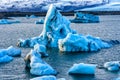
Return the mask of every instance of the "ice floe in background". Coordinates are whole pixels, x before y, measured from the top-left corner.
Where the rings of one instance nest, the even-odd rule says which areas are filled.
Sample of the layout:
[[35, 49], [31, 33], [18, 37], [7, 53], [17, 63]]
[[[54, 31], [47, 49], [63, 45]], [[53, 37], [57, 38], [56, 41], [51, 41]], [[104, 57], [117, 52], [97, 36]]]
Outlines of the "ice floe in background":
[[69, 69], [68, 73], [71, 74], [83, 74], [94, 75], [96, 70], [96, 65], [92, 64], [78, 63], [80, 64], [75, 64]]
[[35, 21], [35, 24], [44, 24], [44, 20], [42, 19], [37, 20], [39, 21]]
[[30, 15], [26, 15], [27, 20], [28, 19], [33, 18], [39, 18], [33, 14], [32, 15], [28, 16]]
[[98, 16], [91, 14], [87, 14], [78, 12], [73, 15], [75, 16], [74, 19], [70, 20], [72, 23], [98, 23], [99, 21], [99, 16]]
[[93, 6], [97, 6], [101, 5], [106, 4], [110, 1], [106, 0], [11, 0], [7, 1], [5, 0], [1, 0], [0, 7], [0, 12], [10, 12], [14, 11], [17, 12], [15, 11], [24, 12], [45, 12], [49, 9], [49, 5], [52, 4], [56, 5], [57, 9], [61, 11], [66, 12], [78, 10], [82, 8], [90, 7]]
[[[48, 47], [55, 47], [59, 48], [60, 51], [76, 52], [81, 51], [97, 51], [103, 48], [108, 48], [112, 46], [113, 44], [108, 41], [109, 42], [100, 39], [99, 37], [94, 37], [90, 35], [88, 35], [86, 36], [81, 34], [81, 35], [76, 32], [76, 31], [71, 29], [70, 26], [70, 21], [65, 17], [61, 15], [59, 11], [58, 11], [54, 5], [51, 5], [47, 13], [44, 24], [43, 30], [41, 34], [39, 35], [41, 36], [31, 38], [24, 40], [22, 40], [22, 39], [18, 41], [18, 46], [21, 47], [34, 47], [35, 44], [45, 45], [43, 46]], [[118, 41], [114, 41], [113, 39], [113, 43], [115, 43]], [[119, 40], [118, 43], [119, 45]]]
[[13, 47], [14, 46], [11, 46], [6, 49], [0, 49], [0, 63], [4, 63], [9, 62], [13, 60], [13, 57], [18, 56], [22, 55], [21, 54], [21, 50]]
[[119, 71], [120, 69], [120, 61], [109, 61], [111, 62], [107, 62], [104, 64], [104, 68], [105, 68], [109, 71]]
[[20, 23], [20, 21], [10, 20], [5, 19], [1, 19], [0, 22], [0, 24], [11, 24], [16, 23]]
[[57, 73], [51, 66], [44, 61], [42, 60], [41, 56], [42, 55], [34, 50], [31, 50], [30, 53], [28, 53], [25, 59], [26, 67], [30, 68], [30, 73], [33, 75], [43, 76], [46, 75], [56, 75]]

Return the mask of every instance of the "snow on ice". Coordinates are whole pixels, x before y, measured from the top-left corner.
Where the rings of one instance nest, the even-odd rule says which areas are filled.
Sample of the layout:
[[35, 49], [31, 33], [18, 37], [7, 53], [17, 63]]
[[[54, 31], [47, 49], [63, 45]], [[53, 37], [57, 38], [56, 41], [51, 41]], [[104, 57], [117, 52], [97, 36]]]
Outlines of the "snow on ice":
[[26, 67], [30, 68], [30, 73], [33, 75], [43, 76], [44, 75], [56, 75], [57, 73], [51, 66], [41, 59], [41, 54], [40, 54], [34, 50], [31, 50], [30, 53], [29, 52], [25, 58]]
[[119, 71], [120, 67], [120, 61], [109, 61], [111, 62], [107, 62], [104, 64], [104, 68], [105, 68], [109, 71]]
[[19, 49], [17, 49], [12, 46], [11, 46], [6, 49], [0, 49], [0, 63], [3, 63], [12, 61], [14, 56], [20, 56], [21, 54], [21, 50]]
[[89, 74], [94, 75], [95, 73], [96, 67], [97, 66], [93, 64], [89, 64], [79, 63], [80, 64], [75, 64], [69, 69], [68, 73], [71, 74]]

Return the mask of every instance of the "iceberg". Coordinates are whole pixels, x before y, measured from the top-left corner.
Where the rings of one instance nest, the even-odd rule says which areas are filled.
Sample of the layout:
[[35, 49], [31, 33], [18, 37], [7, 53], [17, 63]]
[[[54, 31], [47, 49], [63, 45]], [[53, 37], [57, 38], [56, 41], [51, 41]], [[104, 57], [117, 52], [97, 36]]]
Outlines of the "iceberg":
[[43, 45], [37, 44], [34, 46], [34, 50], [38, 53], [40, 53], [42, 57], [47, 57], [48, 55], [46, 51], [46, 47]]
[[51, 5], [47, 13], [44, 23], [44, 25], [42, 33], [41, 32], [40, 36], [25, 40], [19, 39], [21, 40], [19, 40], [17, 45], [21, 47], [34, 47], [35, 44], [40, 44], [44, 45], [48, 47], [58, 47], [58, 40], [66, 37], [68, 33], [76, 33], [75, 31], [70, 28], [70, 21], [68, 19], [61, 15], [59, 11], [52, 5]]
[[35, 21], [35, 24], [44, 24], [44, 20], [42, 19], [38, 20], [40, 21]]
[[95, 73], [96, 67], [97, 66], [93, 64], [89, 64], [79, 63], [80, 64], [75, 64], [69, 69], [68, 73], [71, 74], [81, 74], [94, 75]]
[[87, 51], [97, 51], [103, 48], [107, 48], [112, 47], [107, 43], [103, 42], [100, 38], [96, 37], [93, 37], [89, 35], [85, 36], [83, 35], [75, 34], [67, 33], [69, 34], [65, 37], [67, 38], [59, 39], [58, 44], [59, 42], [59, 50], [62, 52], [72, 52]]
[[47, 48], [48, 47], [54, 47], [59, 48], [60, 51], [65, 52], [72, 52], [89, 51], [99, 51], [101, 49], [105, 48], [109, 48], [114, 44], [119, 44], [119, 41], [114, 41], [114, 40], [111, 42], [102, 40], [98, 37], [94, 37], [90, 35], [86, 35], [86, 36], [81, 34], [81, 35], [76, 32], [76, 31], [71, 29], [70, 26], [70, 21], [65, 17], [60, 14], [60, 13], [53, 4], [51, 4], [47, 13], [46, 18], [45, 16], [44, 26], [41, 34], [37, 37], [30, 38], [25, 40], [21, 39], [18, 41], [17, 45], [20, 47], [32, 47], [32, 48], [37, 44], [43, 45]]
[[120, 61], [112, 61], [104, 63], [104, 68], [108, 70], [109, 71], [119, 71], [120, 67]]
[[0, 24], [9, 24], [16, 23], [20, 23], [20, 21], [10, 21], [6, 19], [1, 19], [0, 22]]
[[75, 14], [75, 18], [71, 20], [69, 20], [73, 23], [98, 23], [99, 21], [99, 17], [95, 15], [91, 14], [81, 13], [82, 12], [78, 12], [76, 13]]
[[12, 46], [11, 46], [6, 49], [1, 49], [0, 52], [0, 63], [4, 63], [9, 62], [13, 60], [13, 57], [18, 56], [22, 55], [21, 54], [21, 50], [19, 49], [17, 49]]
[[40, 54], [33, 50], [31, 50], [30, 53], [29, 52], [25, 58], [26, 67], [30, 68], [30, 73], [33, 75], [43, 76], [44, 75], [56, 75], [57, 73], [51, 66], [41, 59], [41, 54]]
[[13, 57], [6, 55], [2, 56], [4, 57], [0, 57], [0, 63], [5, 63], [9, 62], [13, 60]]

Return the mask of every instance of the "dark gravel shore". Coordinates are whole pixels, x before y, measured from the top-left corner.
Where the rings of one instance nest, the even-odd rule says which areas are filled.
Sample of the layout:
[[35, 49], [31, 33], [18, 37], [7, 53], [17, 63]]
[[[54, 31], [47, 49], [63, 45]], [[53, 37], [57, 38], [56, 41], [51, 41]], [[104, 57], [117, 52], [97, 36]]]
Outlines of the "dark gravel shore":
[[[92, 75], [69, 75], [67, 72], [70, 67], [75, 63], [82, 63], [80, 62], [87, 63], [98, 64], [98, 66], [102, 66], [105, 62], [112, 61], [120, 60], [120, 45], [116, 45], [111, 48], [107, 49], [102, 49], [102, 50], [98, 52], [86, 53], [61, 53], [56, 49], [48, 49], [49, 57], [43, 59], [48, 63], [55, 69], [60, 73], [57, 76], [57, 78], [66, 78], [66, 80], [113, 80], [118, 77], [120, 77], [120, 72], [110, 72], [104, 69], [97, 69], [95, 74], [94, 76]], [[31, 19], [27, 19], [24, 17], [13, 17], [13, 19], [22, 21], [21, 22], [21, 23], [12, 24], [0, 25], [0, 49], [5, 48], [6, 48], [12, 45], [15, 47], [16, 47], [17, 40], [20, 38], [24, 39], [33, 37], [38, 36], [39, 36], [43, 28], [43, 25], [41, 24], [34, 24], [34, 21], [39, 19], [40, 18]], [[120, 15], [101, 15], [100, 18], [100, 23], [84, 23], [76, 24], [72, 23], [71, 26], [71, 28], [75, 29], [78, 33], [86, 35], [89, 34], [94, 36], [99, 37], [104, 40], [119, 40], [120, 42]], [[25, 68], [24, 58], [26, 54], [30, 51], [30, 48], [19, 48], [22, 50], [22, 54], [21, 57], [15, 57], [13, 61], [9, 63], [1, 64], [0, 65], [0, 80], [28, 80], [34, 77], [36, 77], [29, 74], [29, 72]], [[71, 19], [72, 18], [74, 18], [70, 16], [66, 16]]]

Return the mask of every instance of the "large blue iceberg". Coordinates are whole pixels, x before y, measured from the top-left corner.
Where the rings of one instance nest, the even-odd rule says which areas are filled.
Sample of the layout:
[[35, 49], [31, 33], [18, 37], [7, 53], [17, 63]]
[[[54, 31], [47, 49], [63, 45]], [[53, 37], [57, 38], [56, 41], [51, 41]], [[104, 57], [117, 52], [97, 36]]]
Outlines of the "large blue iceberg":
[[44, 45], [46, 47], [55, 47], [59, 48], [59, 50], [64, 52], [65, 51], [71, 52], [88, 51], [97, 51], [103, 48], [108, 48], [112, 46], [112, 44], [111, 44], [106, 41], [101, 40], [99, 37], [94, 37], [90, 35], [84, 36], [86, 35], [81, 35], [77, 33], [76, 32], [76, 31], [71, 29], [70, 26], [70, 21], [65, 17], [61, 15], [59, 11], [58, 11], [54, 5], [51, 5], [47, 13], [44, 24], [43, 30], [41, 34], [39, 35], [41, 36], [31, 38], [29, 39], [25, 39], [27, 40], [20, 39], [18, 42], [18, 46], [23, 47], [33, 47], [37, 44]]

